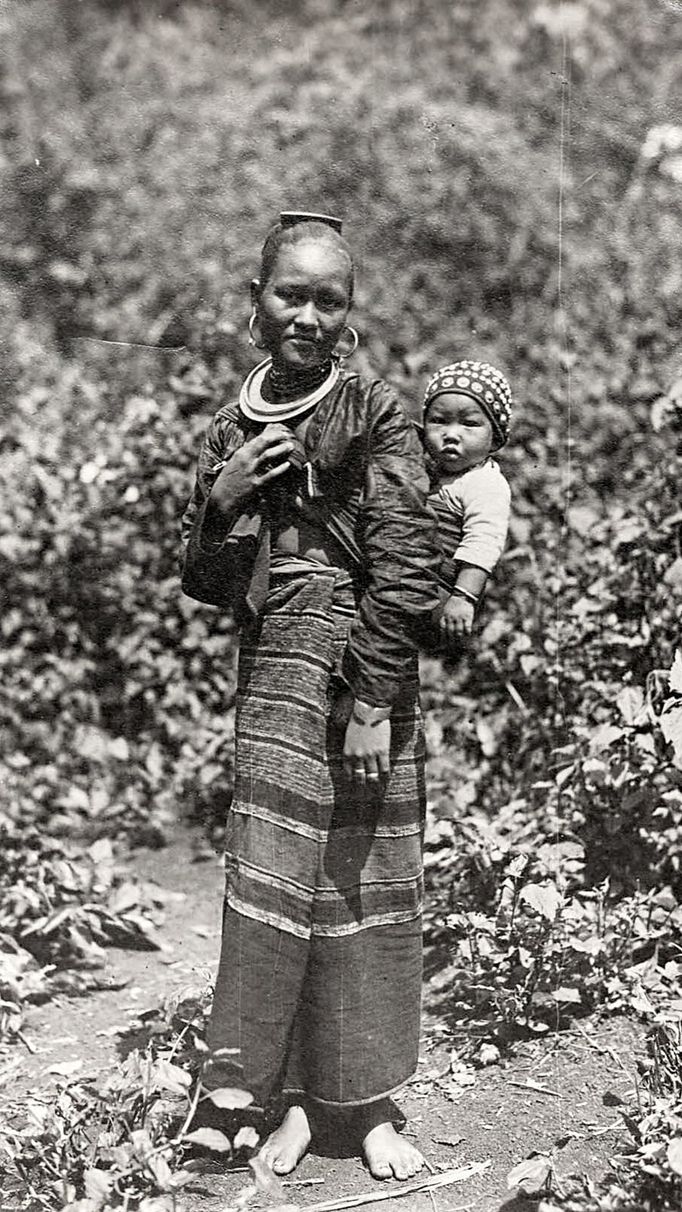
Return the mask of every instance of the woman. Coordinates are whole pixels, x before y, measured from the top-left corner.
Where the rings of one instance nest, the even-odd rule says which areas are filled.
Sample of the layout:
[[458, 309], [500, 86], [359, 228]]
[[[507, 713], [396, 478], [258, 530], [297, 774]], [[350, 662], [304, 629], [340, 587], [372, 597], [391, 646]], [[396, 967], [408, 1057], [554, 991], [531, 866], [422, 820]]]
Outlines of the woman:
[[196, 486], [184, 520], [186, 593], [218, 603], [229, 600], [242, 627], [237, 694], [235, 792], [227, 823], [225, 900], [222, 949], [209, 1034], [206, 1086], [243, 1085], [262, 1108], [283, 1096], [289, 1109], [262, 1149], [262, 1157], [279, 1175], [291, 1171], [307, 1149], [319, 1109], [352, 1115], [369, 1169], [376, 1178], [409, 1178], [423, 1166], [421, 1155], [393, 1127], [388, 1096], [412, 1074], [417, 1060], [421, 977], [422, 828], [424, 807], [423, 744], [417, 702], [416, 625], [437, 607], [435, 528], [424, 503], [427, 485], [418, 444], [391, 388], [343, 369], [338, 352], [353, 294], [353, 262], [338, 219], [287, 213], [270, 232], [263, 247], [260, 276], [252, 282], [251, 337], [270, 356], [247, 377], [238, 400], [216, 413], [200, 454]]

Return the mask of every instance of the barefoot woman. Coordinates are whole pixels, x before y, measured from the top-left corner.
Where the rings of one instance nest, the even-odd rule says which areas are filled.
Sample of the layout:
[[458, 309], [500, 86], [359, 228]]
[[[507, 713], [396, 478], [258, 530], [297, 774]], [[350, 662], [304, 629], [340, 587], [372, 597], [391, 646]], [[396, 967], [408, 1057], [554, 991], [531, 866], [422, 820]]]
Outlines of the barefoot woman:
[[337, 219], [285, 214], [265, 240], [259, 278], [252, 283], [252, 336], [270, 356], [246, 379], [237, 404], [223, 406], [211, 423], [200, 455], [196, 485], [185, 519], [186, 558], [183, 585], [189, 594], [219, 603], [226, 588], [235, 596], [235, 552], [256, 551], [236, 612], [242, 628], [237, 699], [235, 790], [227, 824], [226, 885], [222, 949], [209, 1036], [212, 1058], [204, 1074], [207, 1087], [239, 1084], [251, 1092], [260, 1108], [282, 1107], [282, 1121], [261, 1149], [264, 1157], [278, 1174], [291, 1171], [307, 1148], [321, 1111], [350, 1118], [373, 1176], [409, 1178], [423, 1165], [418, 1151], [394, 1131], [388, 1097], [412, 1074], [417, 1060], [421, 972], [423, 749], [417, 699], [417, 661], [410, 635], [419, 619], [437, 607], [435, 535], [424, 502], [426, 484], [419, 449], [392, 390], [381, 381], [366, 379], [343, 368], [335, 348], [349, 339], [346, 321], [353, 293], [353, 263]]

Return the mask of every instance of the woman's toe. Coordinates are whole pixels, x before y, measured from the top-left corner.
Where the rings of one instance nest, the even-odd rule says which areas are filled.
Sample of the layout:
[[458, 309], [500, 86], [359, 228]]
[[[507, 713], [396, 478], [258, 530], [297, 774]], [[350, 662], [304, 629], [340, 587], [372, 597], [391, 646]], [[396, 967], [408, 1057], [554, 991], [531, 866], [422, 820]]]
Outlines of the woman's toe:
[[414, 1150], [410, 1160], [410, 1175], [413, 1176], [417, 1174], [424, 1166], [424, 1160], [421, 1154], [416, 1150]]
[[388, 1159], [384, 1157], [380, 1156], [370, 1160], [370, 1171], [375, 1178], [384, 1179], [389, 1179], [392, 1175], [392, 1168]]

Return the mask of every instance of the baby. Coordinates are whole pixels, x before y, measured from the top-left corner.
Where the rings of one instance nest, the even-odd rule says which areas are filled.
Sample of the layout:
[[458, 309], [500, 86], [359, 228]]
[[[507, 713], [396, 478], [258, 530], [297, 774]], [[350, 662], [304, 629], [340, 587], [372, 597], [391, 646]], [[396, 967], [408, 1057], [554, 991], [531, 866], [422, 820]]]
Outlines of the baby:
[[423, 405], [423, 434], [431, 475], [430, 505], [437, 515], [440, 545], [443, 556], [439, 578], [444, 589], [440, 629], [447, 640], [471, 633], [476, 608], [488, 578], [502, 554], [507, 535], [510, 510], [510, 486], [492, 456], [508, 439], [512, 402], [511, 388], [502, 374], [486, 362], [463, 360], [437, 370], [428, 382]]

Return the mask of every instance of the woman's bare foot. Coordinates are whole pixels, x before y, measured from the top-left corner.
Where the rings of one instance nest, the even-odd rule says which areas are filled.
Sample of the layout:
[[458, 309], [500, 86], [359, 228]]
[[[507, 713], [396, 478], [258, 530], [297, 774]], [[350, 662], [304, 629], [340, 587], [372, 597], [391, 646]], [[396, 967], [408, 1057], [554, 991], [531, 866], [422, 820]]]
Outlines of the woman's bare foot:
[[288, 1174], [293, 1171], [307, 1150], [311, 1140], [310, 1124], [304, 1108], [299, 1105], [293, 1105], [288, 1110], [279, 1126], [268, 1138], [259, 1152], [259, 1157], [278, 1175]]
[[390, 1118], [389, 1109], [386, 1104], [379, 1104], [373, 1112], [363, 1142], [363, 1150], [366, 1162], [372, 1176], [377, 1179], [387, 1179], [393, 1177], [400, 1180], [406, 1180], [417, 1174], [423, 1168], [424, 1160], [420, 1152], [397, 1133]]

